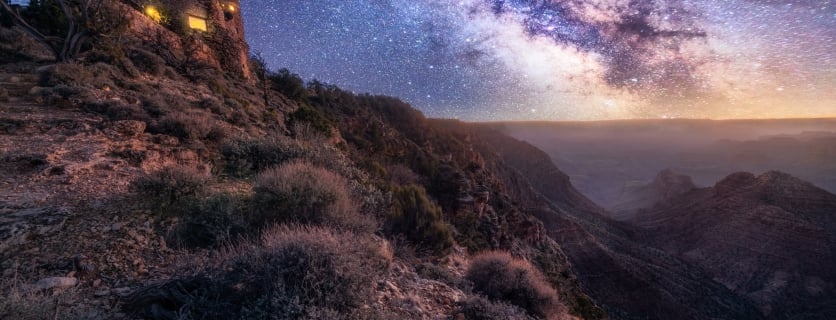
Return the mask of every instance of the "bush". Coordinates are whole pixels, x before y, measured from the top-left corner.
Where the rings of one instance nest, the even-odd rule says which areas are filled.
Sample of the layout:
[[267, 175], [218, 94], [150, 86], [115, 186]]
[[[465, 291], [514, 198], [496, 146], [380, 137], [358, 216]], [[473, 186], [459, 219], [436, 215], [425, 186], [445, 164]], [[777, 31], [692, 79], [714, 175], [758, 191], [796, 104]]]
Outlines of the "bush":
[[201, 112], [174, 112], [162, 118], [156, 126], [154, 131], [177, 137], [182, 139], [219, 141], [226, 137], [226, 132], [223, 127], [219, 126], [216, 120], [209, 115]]
[[142, 194], [153, 197], [159, 200], [161, 205], [164, 206], [176, 203], [186, 197], [193, 196], [203, 191], [210, 177], [207, 173], [191, 167], [178, 165], [164, 168], [158, 171], [142, 176], [133, 182], [132, 187], [134, 190]]
[[273, 222], [285, 223], [289, 222], [331, 226], [339, 229], [372, 232], [377, 228], [373, 218], [361, 214], [358, 209], [358, 205], [351, 199], [347, 181], [341, 176], [325, 169], [301, 162], [295, 162], [270, 169], [257, 176], [255, 190], [255, 212], [252, 218], [256, 225], [263, 226]]
[[[160, 312], [178, 313], [186, 318], [201, 319], [317, 319], [324, 315], [338, 319], [370, 319], [360, 308], [373, 302], [375, 285], [388, 271], [392, 256], [377, 243], [366, 237], [336, 232], [321, 228], [289, 227], [272, 228], [264, 233], [260, 244], [244, 244], [227, 250], [217, 258], [218, 262], [196, 277], [173, 281], [166, 285], [140, 290], [128, 300], [127, 309], [139, 316], [149, 317]], [[169, 294], [173, 291], [179, 294]]]
[[246, 226], [240, 213], [244, 204], [239, 197], [229, 194], [222, 193], [212, 195], [198, 201], [188, 201], [174, 211], [179, 218], [178, 224], [171, 229], [167, 235], [166, 242], [182, 248], [209, 248], [216, 247], [240, 234], [244, 233]]
[[468, 320], [490, 320], [503, 319], [526, 320], [535, 320], [525, 313], [527, 312], [515, 306], [500, 302], [494, 302], [489, 300], [482, 296], [476, 296], [460, 302], [456, 311], [456, 315], [461, 315]]
[[474, 291], [478, 292], [495, 301], [503, 301], [519, 307], [525, 310], [531, 315], [547, 319], [559, 319], [566, 313], [555, 289], [551, 287], [539, 270], [526, 261], [513, 258], [510, 254], [503, 252], [487, 252], [474, 257], [466, 274], [466, 279], [472, 282]]
[[305, 151], [301, 145], [294, 141], [284, 138], [276, 138], [272, 139], [240, 139], [228, 141], [220, 148], [226, 162], [226, 171], [234, 175], [243, 176], [264, 170], [270, 167], [282, 164], [290, 160], [301, 157]]
[[136, 68], [143, 72], [158, 76], [163, 74], [167, 65], [165, 60], [157, 55], [144, 49], [136, 48], [132, 48], [127, 56]]
[[392, 206], [390, 211], [391, 227], [393, 231], [405, 235], [407, 239], [420, 247], [440, 253], [445, 251], [451, 247], [453, 243], [452, 231], [449, 225], [442, 221], [442, 210], [430, 200], [422, 187], [414, 185], [395, 186], [392, 191]]
[[314, 108], [303, 104], [295, 111], [288, 115], [287, 126], [293, 128], [300, 124], [306, 124], [326, 137], [331, 137], [332, 122], [324, 115], [321, 112]]

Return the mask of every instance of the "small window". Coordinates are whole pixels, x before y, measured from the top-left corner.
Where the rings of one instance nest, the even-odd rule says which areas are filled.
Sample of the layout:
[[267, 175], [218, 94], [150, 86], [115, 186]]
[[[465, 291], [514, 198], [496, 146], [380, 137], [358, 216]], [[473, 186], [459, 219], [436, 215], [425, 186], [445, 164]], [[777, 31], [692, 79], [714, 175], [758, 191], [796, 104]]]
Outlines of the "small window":
[[188, 24], [191, 29], [205, 32], [208, 31], [208, 27], [206, 19], [190, 15], [189, 14], [188, 19]]

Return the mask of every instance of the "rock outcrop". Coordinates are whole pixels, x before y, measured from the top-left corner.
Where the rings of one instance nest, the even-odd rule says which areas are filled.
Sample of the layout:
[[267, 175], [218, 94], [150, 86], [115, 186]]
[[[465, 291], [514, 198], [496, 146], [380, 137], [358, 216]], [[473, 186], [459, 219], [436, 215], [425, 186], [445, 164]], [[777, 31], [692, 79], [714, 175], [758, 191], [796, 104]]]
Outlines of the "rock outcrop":
[[650, 184], [640, 185], [625, 186], [615, 206], [611, 209], [612, 213], [610, 216], [614, 219], [621, 221], [629, 221], [635, 217], [636, 212], [642, 209], [650, 208], [657, 203], [680, 195], [697, 188], [690, 177], [685, 175], [675, 173], [673, 170], [667, 169], [660, 172]]
[[710, 188], [698, 189], [662, 202], [651, 210], [639, 214], [636, 220], [646, 237], [646, 242], [705, 270], [714, 279], [736, 293], [752, 301], [764, 316], [770, 319], [784, 319], [800, 314], [812, 319], [824, 319], [835, 311], [836, 301], [836, 239], [836, 196], [813, 185], [784, 173], [772, 171], [758, 176], [747, 172], [733, 173]]

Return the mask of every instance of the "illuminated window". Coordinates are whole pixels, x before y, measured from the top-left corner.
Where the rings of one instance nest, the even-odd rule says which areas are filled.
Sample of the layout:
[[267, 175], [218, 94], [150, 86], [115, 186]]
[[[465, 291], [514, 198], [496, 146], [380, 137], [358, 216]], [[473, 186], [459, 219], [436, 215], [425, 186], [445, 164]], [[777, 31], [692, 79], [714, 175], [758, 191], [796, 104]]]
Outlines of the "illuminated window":
[[208, 31], [208, 27], [206, 19], [190, 15], [189, 14], [188, 19], [188, 24], [191, 29], [205, 32]]
[[162, 22], [163, 17], [162, 16], [161, 12], [157, 8], [152, 6], [149, 6], [145, 8], [145, 14], [151, 19], [158, 23]]

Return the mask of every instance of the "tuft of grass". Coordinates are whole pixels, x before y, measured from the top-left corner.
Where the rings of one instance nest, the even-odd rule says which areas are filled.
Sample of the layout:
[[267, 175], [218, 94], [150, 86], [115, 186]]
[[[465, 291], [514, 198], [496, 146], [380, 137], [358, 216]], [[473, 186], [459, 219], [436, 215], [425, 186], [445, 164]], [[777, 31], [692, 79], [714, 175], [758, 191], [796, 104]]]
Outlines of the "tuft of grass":
[[506, 252], [492, 251], [475, 256], [466, 274], [466, 279], [472, 282], [474, 291], [484, 295], [494, 301], [503, 301], [519, 307], [527, 311], [530, 315], [546, 319], [559, 319], [566, 316], [566, 310], [560, 300], [557, 292], [547, 281], [540, 271], [526, 261], [514, 258]]

